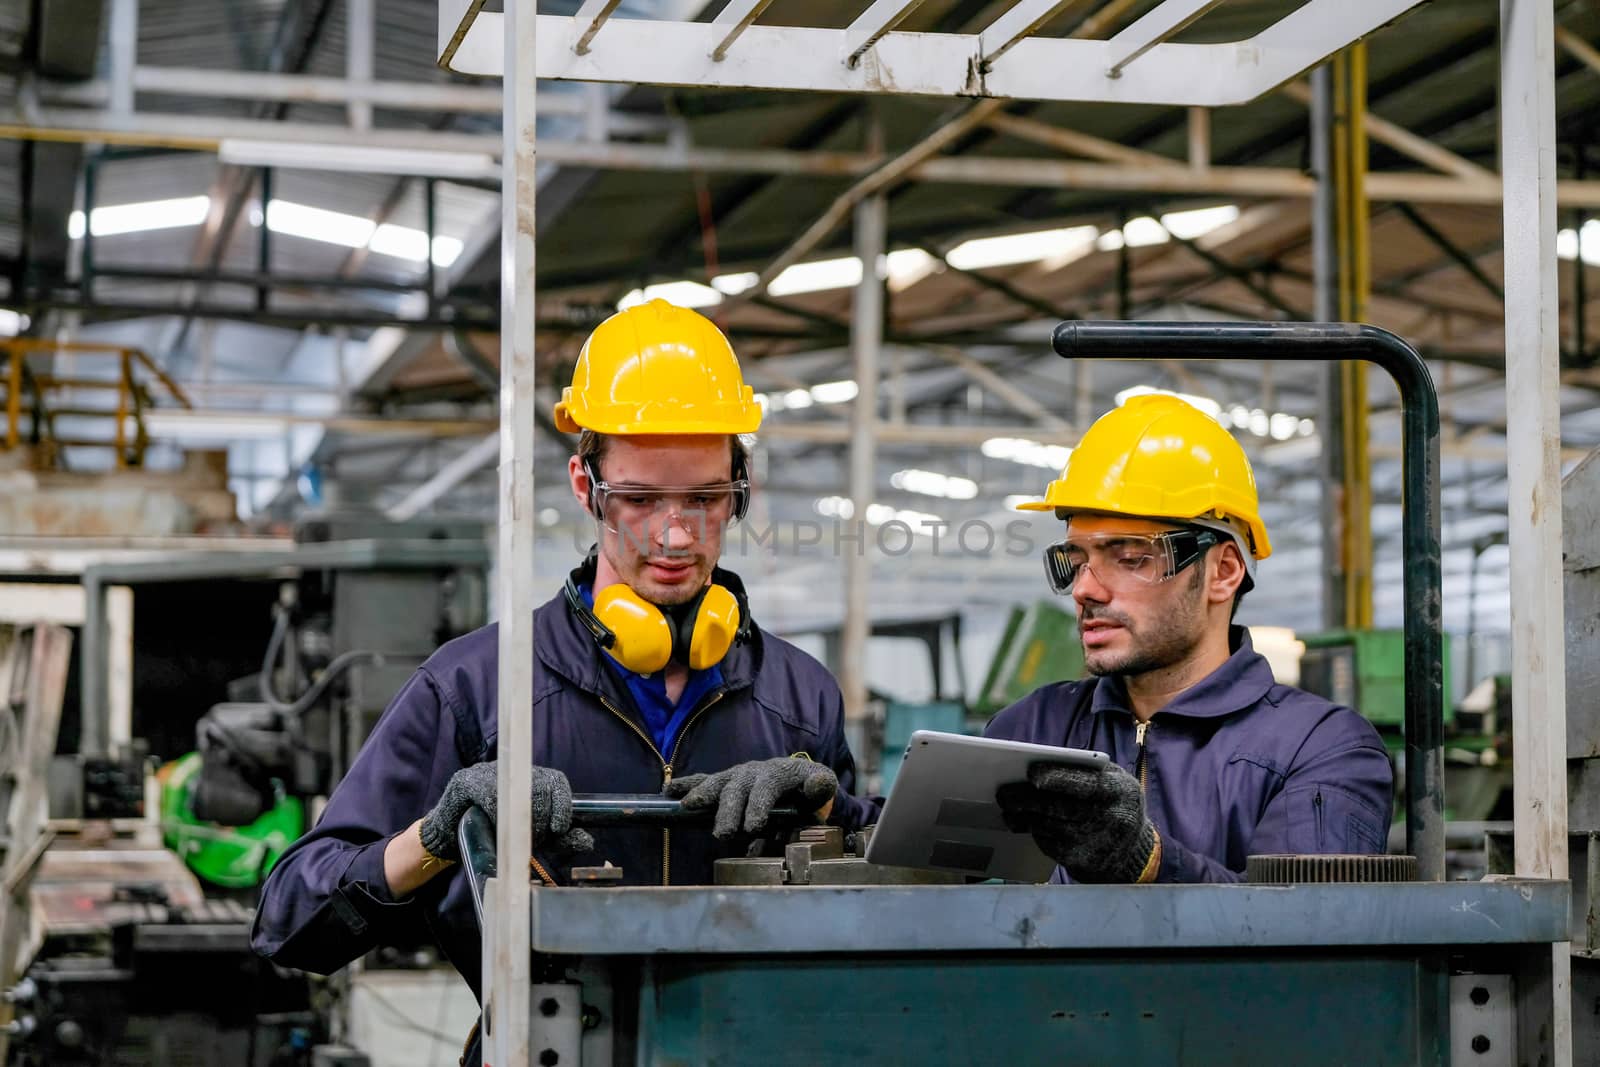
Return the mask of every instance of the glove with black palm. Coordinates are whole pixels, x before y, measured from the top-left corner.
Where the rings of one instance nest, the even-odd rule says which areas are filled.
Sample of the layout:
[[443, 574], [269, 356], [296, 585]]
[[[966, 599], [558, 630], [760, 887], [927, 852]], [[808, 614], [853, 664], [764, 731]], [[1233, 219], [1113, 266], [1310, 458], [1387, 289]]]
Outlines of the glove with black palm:
[[823, 812], [835, 798], [838, 787], [836, 775], [825, 765], [797, 757], [779, 757], [746, 762], [714, 774], [695, 774], [672, 780], [663, 788], [666, 796], [681, 798], [682, 806], [689, 810], [716, 809], [712, 836], [725, 840], [740, 832], [757, 833], [765, 828], [773, 809], [784, 799], [797, 800], [800, 809], [809, 815]]
[[1042, 851], [1061, 865], [1076, 883], [1133, 883], [1154, 881], [1160, 862], [1160, 836], [1146, 814], [1144, 795], [1137, 778], [1113, 763], [1100, 770], [1041, 762], [1029, 765], [1029, 780], [1000, 786], [996, 798], [1009, 829], [1031, 834]]
[[[458, 826], [469, 807], [477, 805], [494, 821], [497, 815], [497, 761], [492, 760], [461, 769], [453, 774], [436, 806], [423, 819], [420, 830], [423, 847], [438, 859], [454, 862], [460, 859], [456, 836]], [[533, 846], [550, 844], [560, 852], [588, 852], [594, 848], [594, 840], [587, 831], [572, 828], [572, 789], [562, 771], [534, 766], [532, 783], [533, 817]]]

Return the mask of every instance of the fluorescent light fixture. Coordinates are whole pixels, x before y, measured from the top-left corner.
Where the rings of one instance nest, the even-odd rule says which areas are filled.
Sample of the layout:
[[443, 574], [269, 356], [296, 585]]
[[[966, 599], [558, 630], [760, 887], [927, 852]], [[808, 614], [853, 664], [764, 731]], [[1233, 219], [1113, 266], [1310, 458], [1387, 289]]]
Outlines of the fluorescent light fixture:
[[[945, 522], [940, 516], [930, 513], [907, 509], [897, 509], [881, 503], [874, 503], [867, 506], [865, 517], [867, 524], [877, 526], [893, 521], [899, 521], [910, 527], [915, 533], [926, 534], [933, 533], [926, 526], [939, 524]], [[849, 520], [854, 517], [854, 503], [849, 498], [838, 496], [829, 496], [816, 499], [813, 509], [825, 517]]]
[[725, 295], [737, 295], [753, 287], [759, 279], [759, 275], [754, 272], [743, 272], [717, 276], [711, 279], [710, 286]]
[[1185, 240], [1193, 240], [1234, 221], [1239, 217], [1239, 209], [1233, 205], [1223, 205], [1217, 207], [1167, 213], [1156, 219], [1145, 215], [1132, 219], [1120, 230], [1107, 231], [1098, 238], [1095, 246], [1102, 251], [1120, 250], [1126, 244], [1130, 249], [1167, 243], [1173, 236]]
[[15, 337], [30, 325], [30, 320], [28, 316], [10, 309], [0, 308], [0, 337]]
[[537, 517], [539, 525], [546, 528], [554, 526], [559, 522], [561, 516], [559, 510], [553, 507], [547, 507], [540, 510]]
[[1185, 240], [1194, 240], [1214, 230], [1237, 220], [1241, 212], [1236, 205], [1223, 205], [1217, 207], [1197, 209], [1168, 213], [1161, 216], [1161, 222], [1172, 235]]
[[[388, 223], [377, 225], [367, 246], [370, 251], [416, 262], [425, 262], [429, 254], [428, 238], [425, 231]], [[431, 251], [433, 263], [439, 267], [449, 267], [462, 254], [463, 242], [457, 238], [437, 236], [433, 239]]]
[[943, 267], [935, 257], [919, 248], [892, 251], [883, 257], [882, 272], [886, 278], [891, 292], [903, 292]]
[[1298, 436], [1286, 441], [1275, 441], [1265, 446], [1265, 454], [1271, 458], [1274, 463], [1288, 463], [1306, 459], [1321, 454], [1322, 444], [1318, 436]]
[[[858, 257], [851, 256], [791, 265], [772, 280], [767, 289], [769, 295], [776, 297], [853, 287], [861, 282], [862, 268]], [[905, 249], [889, 253], [879, 260], [880, 269], [892, 290], [897, 292], [912, 285], [937, 269], [938, 261], [920, 249]], [[715, 276], [709, 286], [721, 295], [734, 296], [753, 288], [760, 276], [752, 271]]]
[[[149, 201], [94, 208], [90, 230], [97, 237], [200, 225], [205, 220], [210, 207], [210, 198], [205, 195]], [[73, 239], [80, 239], [85, 235], [84, 213], [75, 210], [68, 217], [68, 236]]]
[[653, 285], [631, 291], [618, 302], [617, 309], [621, 310], [640, 305], [654, 299], [662, 299], [681, 307], [698, 308], [714, 306], [722, 302], [723, 294], [712, 288], [690, 281], [676, 281]]
[[1121, 249], [1124, 245], [1133, 248], [1163, 244], [1170, 240], [1169, 234], [1156, 219], [1146, 216], [1130, 219], [1120, 231], [1114, 230], [1102, 234], [1096, 242], [1096, 247], [1102, 251], [1113, 251]]
[[969, 500], [977, 497], [978, 487], [976, 482], [966, 478], [913, 468], [898, 471], [891, 475], [890, 482], [893, 487], [918, 494], [957, 500]]
[[964, 242], [949, 251], [945, 258], [951, 266], [963, 270], [973, 270], [1038, 261], [1053, 261], [1082, 254], [1091, 246], [1098, 231], [1095, 226], [1078, 226], [975, 239]]
[[1177, 397], [1211, 417], [1219, 420], [1223, 413], [1221, 405], [1216, 401], [1206, 397], [1163, 389], [1148, 385], [1137, 385], [1118, 392], [1115, 396], [1116, 405], [1121, 406], [1134, 397], [1149, 395], [1164, 395]]
[[248, 439], [262, 439], [283, 438], [289, 426], [284, 419], [254, 412], [241, 412], [223, 417], [213, 414], [196, 414], [183, 410], [145, 411], [142, 420], [146, 431], [151, 437], [171, 440], [227, 442]]
[[[945, 522], [942, 517], [936, 514], [907, 509], [889, 509], [889, 513], [881, 522], [900, 521], [911, 527], [915, 532], [930, 534], [935, 532], [924, 528], [928, 526], [936, 526]], [[869, 523], [872, 517], [869, 511]]]
[[1058, 470], [1064, 468], [1073, 449], [1063, 446], [1046, 444], [1028, 439], [997, 437], [985, 440], [980, 447], [982, 454], [988, 457], [1009, 460], [1020, 464]]
[[766, 393], [756, 394], [755, 399], [768, 412], [805, 409], [815, 404], [832, 404], [846, 402], [853, 399], [858, 394], [858, 384], [851, 379], [822, 383], [809, 389], [794, 389], [779, 393]]
[[850, 401], [858, 395], [859, 389], [858, 384], [853, 380], [841, 380], [815, 385], [809, 391], [810, 399], [821, 404], [832, 404]]
[[[264, 218], [268, 229], [275, 233], [353, 248], [366, 248], [371, 252], [417, 263], [426, 262], [430, 253], [426, 231], [389, 223], [378, 225], [368, 218], [274, 198], [267, 206]], [[455, 237], [435, 236], [430, 250], [435, 266], [446, 267], [451, 266], [463, 251], [463, 242]], [[252, 211], [252, 223], [259, 225], [261, 215], [258, 207]]]
[[[1600, 220], [1591, 220], [1583, 226], [1581, 245], [1583, 260], [1587, 265], [1600, 266]], [[1556, 253], [1559, 258], [1570, 261], [1577, 259], [1580, 248], [1579, 232], [1571, 228], [1558, 231], [1556, 246]]]
[[274, 198], [266, 206], [266, 223], [269, 230], [276, 233], [355, 248], [367, 247], [378, 227], [369, 219]]
[[222, 162], [237, 165], [361, 173], [481, 179], [498, 179], [501, 169], [490, 154], [345, 145], [233, 139], [225, 139], [219, 144], [218, 157]]
[[852, 287], [860, 283], [862, 276], [862, 266], [859, 258], [853, 256], [792, 265], [779, 274], [768, 286], [768, 294], [774, 297]]

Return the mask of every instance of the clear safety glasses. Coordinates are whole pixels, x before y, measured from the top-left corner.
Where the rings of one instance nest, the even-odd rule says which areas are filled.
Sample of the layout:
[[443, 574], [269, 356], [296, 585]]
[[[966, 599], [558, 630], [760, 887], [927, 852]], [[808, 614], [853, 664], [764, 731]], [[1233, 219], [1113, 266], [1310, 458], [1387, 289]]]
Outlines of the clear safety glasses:
[[1066, 541], [1048, 546], [1043, 553], [1047, 578], [1053, 591], [1061, 595], [1070, 594], [1075, 580], [1085, 570], [1091, 571], [1098, 583], [1111, 593], [1126, 593], [1142, 587], [1169, 580], [1202, 558], [1209, 548], [1221, 542], [1222, 536], [1214, 530], [1190, 528], [1150, 535], [1127, 533], [1108, 533], [1069, 537]]
[[664, 530], [667, 522], [674, 522], [692, 535], [702, 536], [712, 527], [722, 527], [736, 521], [741, 509], [739, 504], [749, 491], [749, 480], [738, 480], [694, 486], [644, 486], [593, 481], [594, 508], [609, 531], [639, 538], [652, 537]]

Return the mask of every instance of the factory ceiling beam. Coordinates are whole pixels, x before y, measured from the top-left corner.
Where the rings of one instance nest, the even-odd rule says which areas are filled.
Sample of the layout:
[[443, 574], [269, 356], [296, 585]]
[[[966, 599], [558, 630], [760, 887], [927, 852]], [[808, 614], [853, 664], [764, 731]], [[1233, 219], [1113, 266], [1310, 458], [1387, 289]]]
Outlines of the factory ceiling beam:
[[[867, 190], [907, 181], [996, 186], [1109, 190], [1119, 193], [1311, 198], [1315, 182], [1295, 167], [1215, 166], [1201, 169], [1178, 165], [1160, 168], [1070, 160], [934, 155], [961, 133], [985, 122], [1002, 102], [985, 100], [913, 150], [917, 153], [886, 164], [872, 155], [853, 152], [807, 152], [784, 149], [746, 149], [665, 144], [544, 140], [541, 144], [541, 160], [604, 170], [689, 171], [861, 178], [845, 196], [858, 199]], [[0, 138], [99, 141], [211, 150], [232, 137], [308, 144], [369, 146], [480, 154], [498, 151], [498, 138], [476, 134], [390, 130], [355, 131], [345, 126], [202, 117], [136, 114], [126, 123], [100, 112], [59, 109], [39, 113], [37, 122], [0, 125]], [[1478, 178], [1405, 172], [1373, 171], [1368, 176], [1368, 194], [1373, 200], [1424, 203], [1492, 204], [1502, 202], [1501, 181], [1494, 175]], [[1600, 181], [1564, 180], [1557, 183], [1558, 202], [1565, 206], [1600, 208]], [[813, 225], [833, 233], [836, 210]], [[791, 247], [814, 248], [820, 239], [809, 234]]]
[[857, 204], [902, 182], [908, 173], [937, 154], [954, 141], [1004, 108], [1006, 100], [988, 99], [972, 105], [959, 115], [940, 126], [898, 156], [877, 165], [842, 194], [782, 252], [758, 273], [756, 282], [750, 289], [730, 299], [729, 304], [763, 294], [775, 278], [821, 244], [850, 217]]
[[1477, 264], [1476, 259], [1449, 239], [1445, 234], [1425, 218], [1418, 210], [1403, 202], [1398, 202], [1395, 207], [1411, 225], [1431, 243], [1444, 252], [1448, 260], [1458, 266], [1498, 302], [1503, 304], [1505, 298], [1504, 289]]
[[[1471, 180], [1498, 179], [1494, 173], [1394, 123], [1369, 113], [1364, 116], [1364, 125], [1369, 138], [1390, 147], [1411, 159], [1440, 172]], [[1312, 101], [1311, 89], [1303, 83], [1296, 81], [1283, 86], [1283, 92], [1300, 103], [1310, 105]]]
[[971, 379], [1016, 411], [1035, 420], [1040, 428], [1056, 433], [1074, 433], [1072, 426], [1025, 390], [1020, 388], [989, 366], [958, 347], [927, 342], [920, 346], [941, 359], [959, 368]]

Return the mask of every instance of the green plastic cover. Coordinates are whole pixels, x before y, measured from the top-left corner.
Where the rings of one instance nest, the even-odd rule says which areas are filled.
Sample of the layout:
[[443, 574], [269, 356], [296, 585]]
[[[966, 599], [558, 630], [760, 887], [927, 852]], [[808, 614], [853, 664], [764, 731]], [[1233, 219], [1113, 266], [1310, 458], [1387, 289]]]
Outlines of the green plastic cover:
[[161, 817], [165, 843], [201, 878], [222, 888], [248, 888], [259, 884], [286, 849], [304, 831], [304, 814], [301, 799], [285, 795], [279, 787], [276, 804], [247, 826], [230, 827], [197, 819], [191, 811], [190, 799], [202, 765], [200, 753], [194, 751], [164, 766], [157, 776], [161, 783]]

